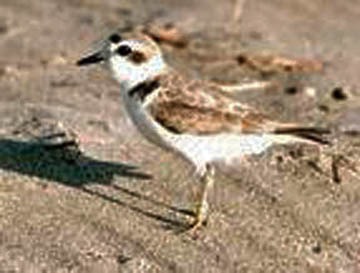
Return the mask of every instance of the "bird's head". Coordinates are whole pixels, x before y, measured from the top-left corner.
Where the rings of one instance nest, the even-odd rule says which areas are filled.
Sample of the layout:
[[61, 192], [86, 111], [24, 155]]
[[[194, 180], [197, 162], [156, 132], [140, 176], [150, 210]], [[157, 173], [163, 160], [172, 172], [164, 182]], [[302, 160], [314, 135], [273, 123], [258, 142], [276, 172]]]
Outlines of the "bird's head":
[[96, 50], [92, 53], [80, 59], [76, 64], [80, 66], [103, 62], [107, 64], [116, 80], [125, 88], [131, 88], [162, 73], [166, 70], [166, 64], [164, 60], [160, 49], [155, 42], [145, 35], [141, 34], [131, 36], [133, 37], [126, 38], [117, 33], [113, 33], [105, 40], [101, 44], [100, 48]]

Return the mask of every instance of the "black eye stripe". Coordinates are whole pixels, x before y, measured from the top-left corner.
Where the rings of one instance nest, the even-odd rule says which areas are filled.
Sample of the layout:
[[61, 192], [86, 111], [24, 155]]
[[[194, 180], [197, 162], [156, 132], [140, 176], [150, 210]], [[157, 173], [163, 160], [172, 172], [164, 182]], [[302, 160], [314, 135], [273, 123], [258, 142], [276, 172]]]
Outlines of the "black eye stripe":
[[120, 42], [122, 39], [120, 35], [116, 33], [113, 34], [108, 37], [109, 41], [116, 44]]
[[119, 46], [116, 50], [116, 53], [120, 55], [121, 56], [125, 56], [129, 55], [132, 51], [132, 50], [129, 46], [125, 45], [121, 45], [123, 46]]

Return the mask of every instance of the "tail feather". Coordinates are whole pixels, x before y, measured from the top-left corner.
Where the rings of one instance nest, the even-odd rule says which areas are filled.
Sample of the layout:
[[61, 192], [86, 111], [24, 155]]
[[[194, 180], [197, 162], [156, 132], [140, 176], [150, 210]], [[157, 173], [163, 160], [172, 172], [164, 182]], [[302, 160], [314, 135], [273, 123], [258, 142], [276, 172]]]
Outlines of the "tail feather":
[[275, 129], [274, 133], [280, 135], [291, 135], [301, 139], [307, 140], [313, 142], [324, 145], [329, 145], [331, 144], [330, 140], [326, 138], [326, 135], [328, 135], [332, 132], [330, 130], [326, 128], [312, 127], [281, 127], [283, 128], [279, 128]]

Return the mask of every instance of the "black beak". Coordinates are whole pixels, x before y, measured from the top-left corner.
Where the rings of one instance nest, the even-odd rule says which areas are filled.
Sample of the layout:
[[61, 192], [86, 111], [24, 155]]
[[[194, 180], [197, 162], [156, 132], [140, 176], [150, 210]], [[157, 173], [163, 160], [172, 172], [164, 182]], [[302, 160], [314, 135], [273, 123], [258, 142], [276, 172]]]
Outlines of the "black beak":
[[85, 57], [81, 59], [76, 62], [76, 65], [81, 66], [93, 64], [95, 64], [105, 60], [102, 52], [98, 52], [91, 55]]

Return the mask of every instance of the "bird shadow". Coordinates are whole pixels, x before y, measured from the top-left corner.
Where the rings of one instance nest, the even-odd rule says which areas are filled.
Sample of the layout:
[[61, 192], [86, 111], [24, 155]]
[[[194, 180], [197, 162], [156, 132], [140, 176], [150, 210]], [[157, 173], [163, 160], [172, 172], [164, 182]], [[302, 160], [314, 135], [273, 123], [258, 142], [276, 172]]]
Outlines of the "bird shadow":
[[151, 175], [138, 171], [136, 166], [123, 163], [116, 163], [97, 160], [85, 155], [76, 147], [59, 147], [44, 145], [40, 143], [29, 141], [28, 142], [9, 139], [0, 139], [0, 169], [11, 171], [30, 176], [33, 176], [57, 182], [68, 186], [77, 187], [93, 183], [100, 184], [111, 184], [115, 176], [119, 176], [140, 179], [152, 179]]
[[185, 210], [166, 204], [120, 186], [114, 184], [113, 181], [116, 176], [145, 180], [153, 178], [152, 176], [138, 170], [136, 166], [124, 163], [117, 163], [98, 160], [87, 156], [76, 147], [71, 146], [50, 146], [31, 141], [24, 141], [9, 139], [0, 139], [0, 169], [18, 173], [29, 176], [34, 176], [75, 188], [90, 195], [98, 197], [108, 202], [115, 203], [126, 208], [150, 218], [163, 222], [168, 226], [181, 227], [185, 225], [179, 221], [168, 218], [156, 213], [148, 211], [138, 206], [133, 205], [107, 194], [103, 193], [92, 187], [86, 187], [90, 184], [99, 184], [111, 187], [114, 190], [124, 195], [140, 199], [158, 207], [162, 207], [172, 211], [184, 214], [191, 215], [190, 211]]

